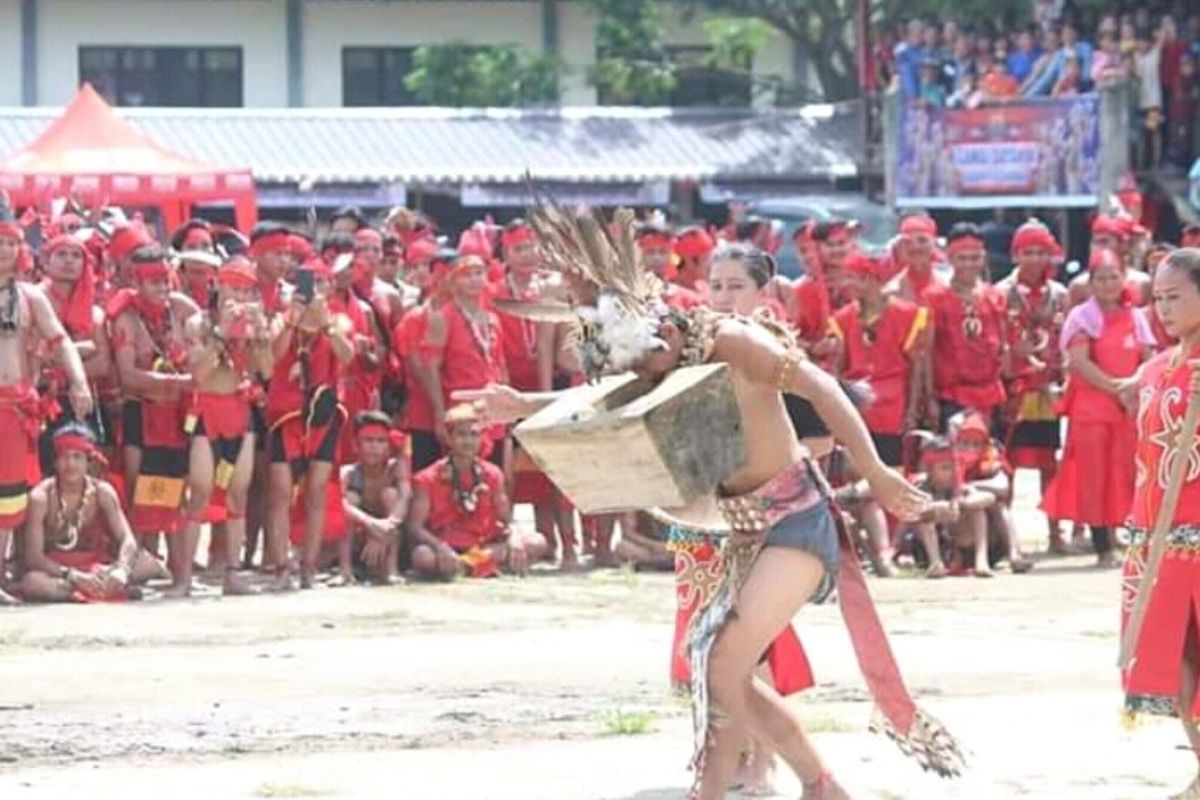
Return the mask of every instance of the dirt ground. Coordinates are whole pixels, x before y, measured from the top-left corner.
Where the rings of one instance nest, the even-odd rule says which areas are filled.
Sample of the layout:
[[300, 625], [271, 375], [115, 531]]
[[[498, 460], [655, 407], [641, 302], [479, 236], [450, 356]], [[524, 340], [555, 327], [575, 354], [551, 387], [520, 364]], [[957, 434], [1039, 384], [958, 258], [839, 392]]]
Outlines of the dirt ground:
[[[281, 597], [4, 610], [0, 615], [0, 799], [64, 798], [403, 798], [457, 800], [674, 800], [688, 787], [689, 725], [686, 706], [670, 695], [666, 681], [674, 598], [670, 576], [611, 571], [454, 584], [318, 590]], [[805, 609], [796, 622], [817, 674], [818, 686], [798, 701], [820, 748], [856, 797], [883, 800], [926, 798], [1045, 798], [1106, 800], [1164, 798], [1189, 781], [1195, 769], [1176, 724], [1156, 721], [1130, 733], [1122, 728], [1116, 659], [1118, 574], [1093, 570], [1084, 556], [1042, 561], [1031, 575], [976, 579], [871, 581], [902, 669], [919, 701], [957, 733], [970, 752], [970, 771], [956, 782], [923, 775], [886, 740], [866, 732], [871, 708], [835, 606]], [[1023, 491], [1021, 529], [1035, 541], [1044, 527]], [[781, 796], [796, 798], [799, 785], [780, 775]]]

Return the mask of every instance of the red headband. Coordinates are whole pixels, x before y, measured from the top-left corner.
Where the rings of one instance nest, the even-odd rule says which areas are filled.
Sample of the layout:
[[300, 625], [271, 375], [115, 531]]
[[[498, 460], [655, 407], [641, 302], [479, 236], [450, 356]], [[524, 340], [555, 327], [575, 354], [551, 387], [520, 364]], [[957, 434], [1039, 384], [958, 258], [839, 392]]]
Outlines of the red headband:
[[294, 250], [293, 235], [284, 229], [267, 233], [254, 240], [251, 244], [249, 250], [252, 257], [257, 259], [266, 253], [281, 250]]
[[1112, 267], [1121, 270], [1121, 264], [1116, 254], [1112, 250], [1105, 248], [1099, 248], [1092, 251], [1088, 263], [1088, 271], [1092, 272], [1107, 267]]
[[59, 456], [69, 452], [79, 452], [92, 457], [97, 451], [94, 442], [86, 435], [74, 433], [62, 433], [53, 437], [54, 455]]
[[677, 238], [674, 245], [674, 252], [681, 258], [704, 258], [711, 254], [715, 248], [715, 244], [708, 232], [700, 229], [694, 229], [681, 233]]
[[154, 242], [142, 228], [133, 226], [125, 226], [114, 231], [108, 245], [108, 252], [111, 259], [118, 262], [122, 261], [139, 248]]
[[1129, 221], [1122, 218], [1106, 215], [1101, 215], [1096, 217], [1091, 226], [1091, 233], [1093, 237], [1100, 235], [1111, 235], [1121, 239], [1128, 238], [1131, 232], [1132, 225]]
[[506, 228], [501, 235], [501, 241], [502, 245], [506, 250], [518, 245], [537, 242], [537, 236], [531, 227], [527, 225], [521, 225], [513, 228]]
[[968, 235], [968, 236], [959, 237], [948, 243], [946, 250], [948, 255], [967, 252], [984, 252], [986, 248], [983, 240], [977, 237]]
[[138, 280], [144, 281], [160, 279], [168, 280], [170, 276], [170, 267], [165, 259], [157, 260], [134, 264], [133, 273]]
[[216, 281], [218, 285], [236, 288], [246, 288], [251, 289], [257, 286], [257, 273], [250, 261], [244, 257], [238, 256], [225, 263], [217, 272]]
[[903, 218], [899, 227], [899, 233], [906, 236], [913, 235], [926, 235], [932, 237], [936, 237], [938, 232], [936, 223], [931, 217], [920, 215], [914, 215]]
[[493, 251], [492, 244], [482, 227], [472, 227], [463, 231], [459, 238], [458, 251], [463, 256], [473, 255], [483, 259], [490, 259]]
[[637, 241], [639, 246], [644, 249], [648, 248], [663, 249], [671, 249], [673, 245], [673, 239], [669, 234], [655, 233], [648, 233], [639, 237]]
[[945, 463], [956, 463], [955, 455], [952, 447], [938, 447], [933, 449], [926, 449], [922, 451], [921, 458], [922, 465], [929, 466]]
[[380, 422], [371, 421], [361, 425], [357, 430], [357, 436], [373, 435], [389, 439], [390, 442], [392, 429], [388, 426]]
[[880, 273], [880, 265], [876, 260], [862, 252], [854, 252], [847, 257], [844, 264], [844, 268], [848, 273], [862, 277], [879, 277]]
[[1041, 248], [1053, 253], [1057, 250], [1058, 245], [1052, 233], [1043, 225], [1036, 223], [1026, 223], [1019, 228], [1014, 235], [1011, 247], [1014, 254], [1028, 248]]
[[415, 240], [406, 246], [405, 251], [405, 261], [407, 265], [411, 266], [421, 262], [430, 260], [436, 256], [440, 249], [439, 244], [434, 240], [427, 238], [421, 238]]
[[24, 232], [20, 224], [15, 221], [4, 221], [0, 223], [0, 238], [12, 238], [22, 242], [24, 238]]

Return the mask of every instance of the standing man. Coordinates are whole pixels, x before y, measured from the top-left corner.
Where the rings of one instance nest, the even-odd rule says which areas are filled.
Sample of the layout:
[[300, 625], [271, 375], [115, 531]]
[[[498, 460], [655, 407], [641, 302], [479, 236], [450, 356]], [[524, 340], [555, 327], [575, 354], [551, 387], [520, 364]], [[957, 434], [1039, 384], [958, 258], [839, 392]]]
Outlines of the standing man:
[[0, 604], [12, 604], [14, 599], [7, 591], [7, 562], [12, 532], [26, 520], [30, 487], [40, 478], [37, 463], [37, 440], [41, 427], [39, 400], [35, 386], [36, 366], [32, 357], [34, 337], [40, 339], [62, 366], [68, 381], [70, 406], [77, 417], [85, 418], [92, 412], [93, 400], [81, 359], [41, 287], [17, 279], [17, 263], [23, 244], [23, 231], [15, 219], [0, 219], [0, 437], [6, 444], [6, 457], [0, 460]]
[[[305, 527], [300, 565], [302, 588], [312, 588], [325, 525], [327, 486], [332, 474], [345, 414], [337, 393], [341, 374], [354, 356], [353, 325], [344, 315], [335, 316], [330, 306], [331, 272], [327, 263], [313, 257], [297, 272], [300, 283], [292, 296], [286, 313], [277, 319], [271, 349], [274, 366], [267, 392], [268, 454], [270, 461], [270, 554], [275, 558], [276, 590], [292, 588], [288, 558], [291, 506], [296, 482], [302, 482], [305, 507]], [[301, 286], [312, 285], [311, 297]], [[311, 278], [303, 277], [302, 271], [311, 272]]]
[[223, 593], [230, 595], [249, 594], [250, 588], [238, 571], [245, 535], [245, 522], [248, 494], [253, 471], [256, 432], [251, 417], [251, 401], [262, 390], [256, 376], [270, 373], [270, 328], [255, 295], [258, 279], [248, 261], [236, 257], [217, 272], [218, 305], [214, 311], [195, 314], [186, 326], [190, 369], [196, 389], [184, 428], [190, 436], [187, 513], [183, 536], [184, 547], [194, 551], [210, 503], [214, 502], [224, 510], [224, 551], [219, 559], [224, 569]]
[[[443, 420], [453, 391], [479, 389], [491, 383], [509, 383], [504, 353], [503, 333], [498, 316], [484, 306], [484, 295], [487, 285], [487, 266], [477, 256], [458, 256], [448, 277], [452, 293], [452, 300], [431, 312], [426, 335], [428, 369], [421, 372], [425, 392], [434, 410], [435, 429], [444, 434]], [[499, 465], [503, 464], [505, 435], [503, 426], [496, 426], [486, 432], [486, 450], [481, 456]]]
[[949, 231], [947, 249], [953, 271], [948, 287], [934, 284], [925, 289], [923, 298], [931, 313], [933, 325], [933, 395], [936, 399], [940, 430], [945, 431], [949, 418], [968, 408], [977, 411], [995, 427], [1005, 395], [1002, 379], [1003, 365], [1007, 357], [1007, 338], [1003, 295], [980, 279], [987, 259], [984, 244], [976, 226], [971, 223], [958, 223]]
[[[1010, 355], [1006, 404], [1003, 426], [1007, 433], [1006, 454], [1011, 467], [1034, 469], [1039, 472], [1042, 493], [1050, 484], [1058, 468], [1057, 453], [1061, 443], [1060, 424], [1055, 408], [1055, 399], [1063, 379], [1062, 351], [1059, 346], [1059, 338], [1067, 311], [1068, 291], [1064, 286], [1051, 278], [1054, 256], [1060, 249], [1051, 231], [1038, 220], [1029, 220], [1014, 233], [1011, 248], [1016, 267], [996, 287], [1006, 298], [1008, 341]], [[1057, 520], [1050, 519], [1049, 550], [1055, 553], [1066, 553]]]
[[664, 284], [663, 301], [673, 308], [687, 310], [704, 304], [704, 298], [699, 294], [675, 281], [676, 273], [672, 261], [674, 250], [674, 237], [672, 231], [667, 226], [652, 222], [647, 222], [638, 226], [635, 234], [638, 247], [647, 270], [657, 276]]
[[156, 247], [137, 250], [132, 259], [136, 289], [119, 293], [110, 307], [114, 356], [124, 398], [122, 413], [125, 476], [132, 527], [153, 554], [155, 537], [160, 533], [168, 535], [169, 564], [174, 580], [169, 596], [185, 596], [190, 590], [192, 558], [179, 534], [182, 520], [181, 511], [187, 468], [187, 441], [183, 431], [186, 399], [194, 384], [188, 370], [184, 323], [200, 309], [187, 296], [170, 290], [170, 269], [164, 253]]
[[673, 247], [673, 251], [678, 260], [675, 273], [675, 283], [705, 299], [708, 297], [708, 278], [712, 254], [715, 248], [715, 243], [710, 233], [703, 227], [695, 225], [684, 228], [676, 235]]

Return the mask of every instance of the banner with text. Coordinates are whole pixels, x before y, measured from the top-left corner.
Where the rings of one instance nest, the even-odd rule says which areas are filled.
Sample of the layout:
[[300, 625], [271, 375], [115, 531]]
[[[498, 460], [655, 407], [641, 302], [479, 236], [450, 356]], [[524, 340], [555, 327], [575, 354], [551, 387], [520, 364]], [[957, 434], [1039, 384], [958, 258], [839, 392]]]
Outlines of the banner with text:
[[942, 109], [915, 105], [904, 108], [900, 115], [895, 204], [902, 207], [949, 208], [977, 208], [1027, 206], [1050, 207], [1084, 207], [1096, 205], [1100, 174], [1099, 95], [1090, 94], [967, 109]]

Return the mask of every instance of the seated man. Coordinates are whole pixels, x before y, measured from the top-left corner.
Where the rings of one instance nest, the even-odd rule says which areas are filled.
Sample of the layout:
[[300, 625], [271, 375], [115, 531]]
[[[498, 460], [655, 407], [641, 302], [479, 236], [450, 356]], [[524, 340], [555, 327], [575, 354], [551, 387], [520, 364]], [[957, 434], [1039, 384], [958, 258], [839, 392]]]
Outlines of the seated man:
[[411, 496], [407, 459], [393, 456], [391, 419], [379, 410], [359, 413], [353, 423], [358, 462], [341, 467], [343, 507], [352, 531], [342, 540], [343, 562], [352, 560], [356, 571], [360, 569], [376, 583], [387, 584], [395, 582], [400, 546], [403, 536], [403, 525]]
[[413, 543], [412, 566], [419, 576], [447, 580], [460, 575], [487, 577], [498, 575], [501, 569], [523, 575], [531, 561], [542, 558], [547, 548], [544, 538], [535, 533], [523, 534], [511, 527], [511, 506], [505, 489], [503, 471], [480, 456], [483, 425], [474, 408], [468, 405], [460, 405], [445, 413], [445, 424], [450, 454], [413, 476], [413, 499], [406, 518]]
[[992, 493], [980, 490], [960, 480], [959, 471], [952, 442], [942, 437], [932, 437], [922, 450], [922, 464], [925, 474], [915, 482], [917, 486], [933, 498], [927, 509], [913, 525], [928, 558], [927, 578], [940, 578], [949, 574], [942, 556], [943, 538], [960, 551], [974, 549], [974, 576], [991, 577], [987, 544], [987, 511], [998, 502]]
[[1007, 561], [1014, 575], [1024, 573], [1033, 569], [1033, 563], [1022, 555], [1015, 531], [1009, 507], [1011, 500], [1011, 479], [999, 446], [992, 437], [985, 420], [978, 413], [970, 413], [951, 418], [949, 426], [957, 461], [964, 485], [971, 490], [993, 495], [995, 502], [986, 509], [989, 561], [993, 564]]
[[59, 429], [54, 435], [55, 476], [44, 480], [31, 491], [28, 517], [21, 544], [23, 572], [20, 591], [28, 602], [83, 602], [129, 598], [132, 588], [152, 578], [170, 577], [151, 554], [139, 550], [115, 489], [109, 483], [89, 476], [90, 459], [96, 454], [94, 437], [86, 427], [73, 421]]

